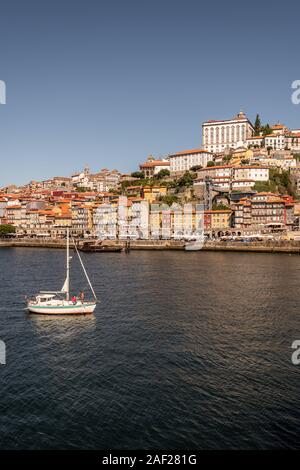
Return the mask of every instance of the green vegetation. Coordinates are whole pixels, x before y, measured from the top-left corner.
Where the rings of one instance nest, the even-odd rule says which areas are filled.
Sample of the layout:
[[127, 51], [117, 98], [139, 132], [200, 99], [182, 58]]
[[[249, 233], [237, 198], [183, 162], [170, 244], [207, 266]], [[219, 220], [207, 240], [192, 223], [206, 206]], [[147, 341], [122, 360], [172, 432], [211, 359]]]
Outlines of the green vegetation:
[[224, 163], [228, 164], [230, 161], [232, 157], [230, 156], [232, 155], [224, 155], [223, 159], [222, 159]]
[[121, 195], [121, 191], [116, 189], [117, 188], [109, 188], [108, 191], [110, 193], [118, 195]]
[[148, 178], [144, 178], [137, 181], [124, 181], [121, 183], [121, 187], [122, 191], [126, 191], [127, 187], [134, 186], [153, 186], [155, 183], [153, 179]]
[[230, 207], [224, 204], [220, 204], [222, 203], [218, 204], [214, 203], [212, 206], [212, 209], [215, 210], [230, 210]]
[[255, 122], [254, 126], [255, 132], [255, 136], [259, 136], [260, 135], [261, 127], [261, 122], [259, 114], [258, 115], [257, 113]]
[[177, 184], [176, 186], [176, 181], [174, 180], [166, 182], [165, 183], [165, 187], [166, 185], [167, 189], [172, 189], [176, 188]]
[[167, 169], [163, 169], [159, 171], [154, 177], [154, 178], [159, 179], [159, 180], [170, 176], [170, 171]]
[[76, 191], [79, 192], [89, 192], [90, 190], [90, 188], [82, 187], [76, 187]]
[[189, 169], [193, 172], [197, 172], [197, 171], [202, 169], [202, 166], [200, 165], [195, 165]]
[[[178, 193], [183, 190], [192, 186], [194, 181], [197, 176], [195, 172], [188, 171], [184, 173], [181, 177], [172, 180], [164, 181], [163, 178], [170, 178], [170, 173], [168, 169], [162, 170], [152, 178], [148, 178], [140, 179], [136, 181], [125, 181], [121, 183], [121, 189], [124, 195], [126, 191], [129, 186], [156, 186], [154, 185], [165, 186], [169, 190], [174, 193]], [[177, 198], [178, 197], [173, 194], [165, 196], [167, 201], [171, 197], [172, 202], [176, 202]]]
[[193, 182], [196, 177], [196, 174], [191, 173], [188, 171], [186, 171], [183, 176], [179, 178], [176, 182], [176, 192], [179, 192], [179, 190], [185, 187], [186, 188], [187, 188], [193, 185]]
[[15, 231], [16, 231], [14, 226], [9, 224], [1, 224], [0, 227], [0, 236], [6, 235], [9, 234], [15, 233]]
[[159, 202], [164, 203], [170, 206], [174, 203], [177, 203], [178, 201], [178, 197], [175, 195], [165, 195], [167, 196], [162, 196], [159, 198]]
[[144, 172], [140, 171], [136, 171], [132, 173], [131, 172], [131, 177], [142, 179], [146, 178], [145, 177]]
[[256, 115], [255, 125], [254, 123], [255, 136], [259, 136], [261, 133], [263, 136], [274, 133], [270, 126], [269, 124], [262, 125], [261, 122], [259, 114]]
[[170, 175], [170, 171], [167, 169], [161, 169], [157, 174], [152, 177], [148, 178], [146, 178], [143, 172], [139, 172], [139, 171], [131, 173], [132, 178], [133, 177], [138, 178], [138, 180], [134, 181], [123, 181], [121, 184], [121, 190], [122, 192], [126, 192], [127, 187], [132, 186], [155, 186], [155, 185], [171, 187], [172, 182], [167, 181], [163, 181], [164, 178], [168, 178]]
[[215, 166], [215, 162], [213, 161], [208, 161], [207, 166], [207, 167], [211, 167]]
[[263, 136], [270, 134], [274, 133], [273, 132], [273, 131], [269, 125], [270, 124], [267, 124], [261, 127], [261, 131]]
[[257, 192], [269, 192], [283, 194], [288, 194], [295, 197], [295, 187], [290, 177], [290, 172], [284, 169], [281, 173], [278, 169], [269, 169], [270, 175], [269, 181], [265, 182], [256, 182], [254, 188]]

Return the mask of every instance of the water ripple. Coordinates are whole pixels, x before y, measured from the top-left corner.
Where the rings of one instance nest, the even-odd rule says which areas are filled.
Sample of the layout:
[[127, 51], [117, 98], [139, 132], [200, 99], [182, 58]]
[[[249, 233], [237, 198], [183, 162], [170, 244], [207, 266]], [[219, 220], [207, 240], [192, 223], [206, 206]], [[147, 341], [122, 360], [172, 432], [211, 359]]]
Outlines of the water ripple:
[[[24, 311], [24, 295], [40, 289], [60, 288], [64, 275], [64, 256], [61, 250], [1, 249], [0, 337], [7, 343], [7, 365], [0, 368], [1, 384], [0, 407], [0, 449], [95, 449], [116, 448], [171, 449], [298, 448], [300, 409], [300, 368], [291, 365], [291, 342], [300, 338], [299, 292], [299, 258], [282, 255], [220, 253], [149, 253], [83, 255], [101, 302], [94, 316], [71, 318], [27, 315]], [[78, 265], [72, 272], [72, 284], [76, 293], [82, 286]]]

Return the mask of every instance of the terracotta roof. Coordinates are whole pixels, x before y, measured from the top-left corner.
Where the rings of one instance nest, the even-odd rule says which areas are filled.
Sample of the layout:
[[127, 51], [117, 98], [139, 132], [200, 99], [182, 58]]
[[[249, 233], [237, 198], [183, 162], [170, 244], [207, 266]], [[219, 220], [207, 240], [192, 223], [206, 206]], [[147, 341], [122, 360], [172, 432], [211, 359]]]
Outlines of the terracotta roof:
[[206, 167], [199, 170], [197, 171], [202, 171], [203, 173], [203, 171], [219, 169], [230, 169], [233, 167], [229, 165], [219, 165], [221, 166], [216, 166]]
[[153, 160], [155, 161], [147, 162], [146, 162], [140, 165], [140, 168], [144, 167], [148, 168], [147, 167], [151, 168], [157, 166], [169, 166], [170, 164], [170, 162], [169, 161], [165, 161]]
[[212, 153], [203, 149], [199, 148], [196, 149], [186, 150], [169, 155], [169, 157], [174, 157], [183, 155], [187, 155], [194, 154], [203, 153], [212, 154]]
[[291, 133], [284, 135], [287, 137], [291, 137], [291, 138], [295, 137], [299, 138], [300, 137], [300, 133]]
[[253, 197], [260, 196], [268, 196], [272, 195], [273, 196], [277, 196], [273, 193], [269, 192], [260, 192], [254, 195], [256, 196]]
[[255, 180], [251, 179], [235, 179], [237, 180], [233, 180], [232, 183], [233, 184], [236, 182], [253, 182], [254, 184]]
[[266, 169], [268, 168], [260, 165], [244, 165], [242, 166], [237, 166], [234, 168], [239, 169]]
[[228, 210], [226, 209], [222, 210], [205, 210], [204, 213], [207, 214], [212, 214], [227, 213], [227, 214], [232, 212], [229, 208]]
[[139, 202], [144, 201], [144, 199], [140, 197], [130, 197], [129, 199], [133, 202]]

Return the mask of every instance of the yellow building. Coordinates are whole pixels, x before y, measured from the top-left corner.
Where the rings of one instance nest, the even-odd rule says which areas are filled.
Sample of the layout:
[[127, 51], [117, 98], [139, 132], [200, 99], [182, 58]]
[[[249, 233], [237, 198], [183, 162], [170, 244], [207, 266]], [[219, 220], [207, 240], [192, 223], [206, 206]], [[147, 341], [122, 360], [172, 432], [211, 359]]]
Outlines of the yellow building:
[[142, 192], [142, 197], [150, 203], [151, 203], [159, 199], [159, 197], [164, 196], [167, 194], [167, 188], [164, 186], [144, 186]]
[[238, 166], [241, 164], [242, 160], [247, 160], [253, 157], [253, 151], [249, 149], [247, 149], [241, 148], [243, 149], [238, 149], [233, 152], [232, 157], [230, 161], [230, 164], [234, 166]]
[[204, 216], [204, 221], [205, 229], [209, 230], [220, 229], [227, 229], [231, 227], [231, 219], [232, 211], [228, 209], [226, 210], [209, 210], [205, 211]]

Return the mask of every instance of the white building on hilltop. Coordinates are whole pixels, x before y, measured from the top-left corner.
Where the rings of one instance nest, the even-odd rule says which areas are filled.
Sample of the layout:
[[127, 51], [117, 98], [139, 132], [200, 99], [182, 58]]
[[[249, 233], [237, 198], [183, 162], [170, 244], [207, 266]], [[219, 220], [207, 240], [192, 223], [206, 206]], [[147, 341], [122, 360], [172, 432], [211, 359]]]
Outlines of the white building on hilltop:
[[175, 154], [169, 155], [170, 166], [170, 170], [172, 174], [177, 173], [181, 173], [190, 170], [192, 167], [197, 166], [206, 167], [208, 162], [213, 160], [213, 154], [205, 150], [201, 149], [194, 149], [178, 152]]
[[223, 120], [219, 121], [213, 120], [204, 122], [202, 126], [202, 140], [204, 149], [213, 153], [217, 153], [226, 151], [226, 149], [235, 148], [246, 146], [246, 140], [254, 135], [254, 127], [244, 113], [241, 112], [231, 120]]

